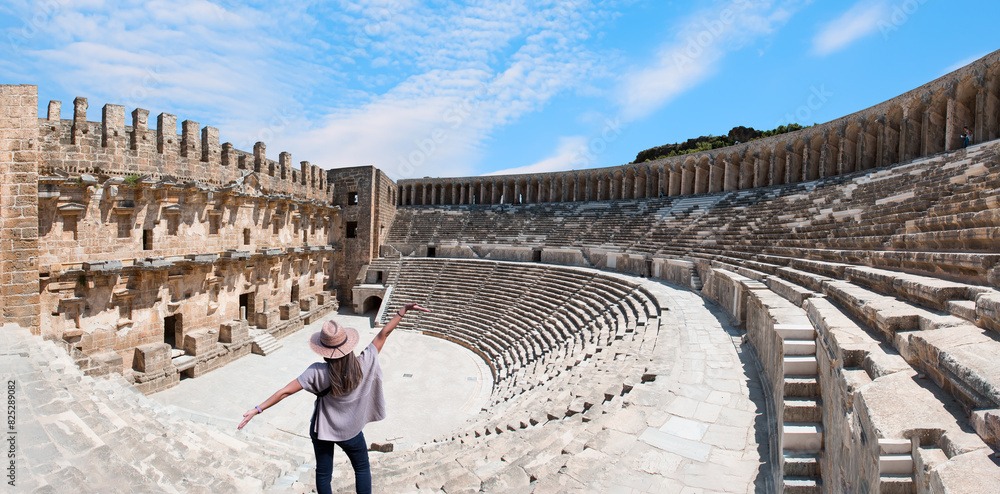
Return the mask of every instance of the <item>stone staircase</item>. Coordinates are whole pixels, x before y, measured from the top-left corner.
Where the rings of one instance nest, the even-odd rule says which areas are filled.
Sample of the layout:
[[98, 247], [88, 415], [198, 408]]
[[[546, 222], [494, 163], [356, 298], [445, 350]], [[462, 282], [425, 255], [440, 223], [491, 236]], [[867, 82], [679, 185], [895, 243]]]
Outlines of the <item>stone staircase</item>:
[[264, 356], [266, 356], [274, 352], [283, 347], [282, 343], [281, 343], [269, 333], [262, 333], [253, 338], [252, 349], [252, 353]]
[[911, 441], [904, 439], [896, 439], [880, 438], [878, 441], [880, 454], [879, 458], [880, 492], [888, 494], [910, 494], [915, 488], [913, 476], [914, 466]]
[[0, 373], [16, 382], [18, 451], [17, 487], [23, 492], [259, 492], [274, 484], [275, 480], [310, 460], [311, 454], [307, 449], [235, 431], [236, 422], [221, 424], [203, 423], [185, 418], [147, 398], [116, 372], [98, 380], [84, 374], [61, 347], [8, 324], [0, 332]]
[[783, 349], [784, 389], [784, 409], [782, 429], [782, 452], [784, 459], [784, 491], [790, 494], [822, 492], [820, 464], [823, 447], [823, 413], [816, 355], [816, 331], [811, 325], [802, 324], [775, 325], [775, 330], [782, 340]]

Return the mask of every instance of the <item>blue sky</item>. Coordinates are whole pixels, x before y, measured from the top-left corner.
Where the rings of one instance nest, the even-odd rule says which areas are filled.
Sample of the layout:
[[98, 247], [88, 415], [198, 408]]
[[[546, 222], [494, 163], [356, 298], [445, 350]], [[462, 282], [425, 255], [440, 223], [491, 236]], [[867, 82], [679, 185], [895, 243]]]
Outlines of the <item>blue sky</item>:
[[766, 130], [791, 121], [806, 124], [826, 122], [901, 94], [1000, 48], [995, 23], [1000, 17], [1000, 1], [949, 2], [925, 0], [810, 1], [806, 0], [673, 2], [628, 0], [472, 1], [377, 0], [354, 2], [195, 0], [131, 2], [92, 0], [2, 0], [0, 10], [0, 84], [38, 84], [41, 116], [50, 99], [63, 100], [63, 118], [70, 118], [75, 96], [89, 98], [89, 120], [98, 121], [105, 102], [149, 109], [152, 116], [164, 112], [219, 128], [223, 140], [249, 151], [256, 140], [265, 141], [270, 159], [284, 151], [325, 168], [374, 164], [394, 178], [457, 176], [602, 167], [629, 163], [640, 150], [701, 135], [723, 134], [738, 124]]

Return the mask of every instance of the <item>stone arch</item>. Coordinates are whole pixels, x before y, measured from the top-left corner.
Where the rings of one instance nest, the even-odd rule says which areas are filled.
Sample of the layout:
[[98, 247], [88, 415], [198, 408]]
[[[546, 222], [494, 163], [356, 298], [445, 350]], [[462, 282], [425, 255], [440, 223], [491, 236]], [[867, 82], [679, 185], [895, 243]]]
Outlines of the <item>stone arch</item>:
[[681, 195], [690, 195], [694, 193], [695, 168], [696, 164], [694, 157], [688, 155], [684, 160], [681, 166]]
[[892, 164], [900, 161], [901, 141], [901, 133], [903, 118], [903, 109], [898, 105], [893, 105], [886, 113], [883, 118], [882, 137], [882, 143], [880, 156], [881, 166]]
[[837, 174], [839, 162], [838, 158], [840, 147], [840, 129], [830, 129], [826, 135], [826, 141], [822, 150], [820, 159], [821, 165], [821, 177], [824, 178], [833, 176]]
[[911, 102], [904, 107], [904, 124], [903, 128], [904, 136], [900, 138], [904, 141], [901, 145], [902, 152], [901, 161], [908, 161], [920, 157], [923, 149], [923, 118], [926, 106], [922, 98], [914, 98]]
[[609, 200], [616, 200], [621, 199], [623, 180], [623, 171], [620, 169], [616, 169], [609, 173], [610, 179]]
[[708, 193], [709, 189], [710, 160], [708, 155], [702, 155], [697, 160], [695, 165], [694, 184], [693, 194], [703, 194]]
[[986, 72], [986, 84], [983, 107], [984, 109], [984, 120], [982, 136], [975, 136], [976, 139], [980, 141], [1000, 138], [1000, 61], [989, 66]]
[[773, 178], [771, 175], [772, 157], [771, 148], [764, 147], [756, 153], [757, 159], [754, 171], [754, 187], [762, 187], [770, 185]]
[[362, 315], [373, 311], [377, 311], [380, 307], [382, 303], [382, 298], [378, 296], [372, 295], [365, 299], [362, 305]]
[[726, 167], [724, 185], [724, 190], [728, 192], [739, 190], [740, 186], [740, 180], [742, 168], [742, 157], [740, 152], [733, 152], [727, 156], [725, 167]]
[[772, 160], [771, 185], [782, 185], [786, 183], [786, 181], [788, 170], [787, 164], [788, 160], [788, 153], [785, 144], [782, 143], [775, 146], [775, 147], [772, 151]]
[[857, 121], [852, 121], [847, 124], [841, 134], [838, 156], [838, 161], [837, 174], [843, 174], [850, 173], [859, 169], [857, 161], [858, 151], [858, 143], [861, 131], [861, 127]]
[[922, 155], [927, 156], [942, 152], [950, 147], [947, 138], [947, 110], [949, 97], [947, 89], [940, 89], [934, 93], [924, 111], [922, 129]]
[[566, 189], [565, 195], [563, 199], [566, 202], [572, 202], [576, 201], [577, 179], [576, 174], [567, 174], [563, 176]]
[[815, 134], [809, 138], [807, 151], [808, 155], [808, 165], [806, 171], [806, 176], [808, 181], [815, 180], [821, 178], [823, 149], [825, 148], [826, 140], [823, 134]]
[[662, 167], [658, 166], [652, 166], [650, 172], [650, 197], [660, 197], [662, 194], [662, 177], [661, 173]]
[[739, 189], [742, 190], [753, 188], [755, 181], [755, 174], [757, 159], [757, 154], [749, 150], [745, 151], [741, 161]]
[[629, 167], [622, 172], [622, 188], [620, 196], [621, 199], [635, 199], [635, 168]]
[[666, 164], [669, 176], [667, 180], [668, 188], [667, 192], [669, 196], [677, 196], [681, 195], [682, 185], [682, 172], [683, 162], [676, 160], [671, 163]]
[[552, 179], [551, 202], [563, 202], [563, 188], [564, 184], [562, 175], [555, 175]]
[[967, 126], [973, 133], [973, 142], [982, 142], [982, 135], [986, 132], [979, 130], [982, 126], [977, 115], [977, 102], [981, 86], [978, 82], [978, 77], [970, 75], [958, 82], [955, 92], [954, 99], [949, 102], [950, 107], [947, 113], [952, 120], [949, 124], [951, 130], [949, 139], [950, 149], [960, 149], [963, 144], [963, 127]]
[[882, 138], [883, 134], [882, 128], [883, 124], [881, 118], [873, 118], [864, 121], [860, 127], [860, 132], [858, 140], [858, 147], [857, 162], [859, 169], [864, 170], [875, 168], [880, 165], [880, 148], [883, 144]]
[[414, 204], [421, 205], [425, 205], [424, 184], [422, 183], [418, 183], [414, 185], [415, 196], [414, 200]]
[[802, 168], [805, 161], [806, 153], [804, 138], [795, 140], [788, 148], [788, 174], [788, 183], [797, 183], [805, 180], [805, 170]]
[[649, 182], [650, 172], [648, 166], [644, 165], [635, 167], [634, 190], [633, 197], [637, 199], [642, 199], [650, 197], [652, 195]]

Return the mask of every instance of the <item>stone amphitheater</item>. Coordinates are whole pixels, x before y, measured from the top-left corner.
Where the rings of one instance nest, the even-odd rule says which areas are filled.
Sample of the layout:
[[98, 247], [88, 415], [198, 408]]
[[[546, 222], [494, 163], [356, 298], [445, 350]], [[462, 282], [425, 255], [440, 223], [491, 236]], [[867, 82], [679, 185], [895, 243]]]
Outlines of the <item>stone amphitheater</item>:
[[[127, 126], [124, 107], [105, 104], [100, 122], [87, 121], [88, 100], [74, 100], [72, 119], [63, 119], [60, 101], [39, 117], [37, 87], [0, 85], [0, 373], [8, 380], [8, 483], [25, 492], [310, 492], [313, 457], [303, 434], [260, 426], [237, 433], [234, 422], [164, 404], [156, 399], [250, 361], [274, 362], [284, 339], [310, 331], [325, 318], [367, 313], [376, 328], [404, 303], [415, 300], [434, 311], [404, 319], [402, 334], [460, 347], [483, 364], [487, 391], [473, 416], [416, 445], [401, 441], [373, 444], [373, 470], [379, 492], [783, 492], [1000, 493], [1000, 101], [1000, 51], [961, 69], [867, 110], [798, 131], [707, 152], [601, 169], [517, 176], [392, 180], [374, 166], [326, 170], [283, 154], [268, 160], [263, 142], [249, 152], [236, 150], [209, 127], [161, 114], [151, 130], [148, 110], [135, 109]], [[342, 463], [334, 487], [353, 490]], [[964, 149], [959, 133], [968, 125], [977, 141]], [[262, 389], [228, 389], [255, 399]]]

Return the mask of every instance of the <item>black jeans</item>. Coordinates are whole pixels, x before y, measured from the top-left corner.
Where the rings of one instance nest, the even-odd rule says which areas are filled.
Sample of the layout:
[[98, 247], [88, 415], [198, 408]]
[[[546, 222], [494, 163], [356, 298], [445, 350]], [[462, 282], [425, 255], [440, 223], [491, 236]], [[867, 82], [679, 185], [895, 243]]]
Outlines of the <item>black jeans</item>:
[[360, 494], [371, 494], [371, 475], [367, 447], [362, 431], [353, 438], [345, 441], [324, 441], [317, 438], [315, 433], [311, 434], [316, 460], [316, 489], [318, 494], [332, 494], [331, 486], [333, 465], [334, 445], [340, 446], [347, 455], [353, 467], [355, 474], [356, 492]]

